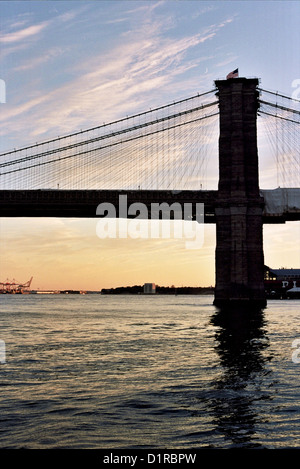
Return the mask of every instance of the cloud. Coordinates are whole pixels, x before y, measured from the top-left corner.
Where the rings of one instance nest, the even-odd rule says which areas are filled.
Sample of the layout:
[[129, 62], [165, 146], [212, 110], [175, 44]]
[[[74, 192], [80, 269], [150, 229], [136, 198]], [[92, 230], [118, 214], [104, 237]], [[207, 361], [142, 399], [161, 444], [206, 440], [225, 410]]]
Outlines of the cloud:
[[[74, 21], [76, 17], [80, 16], [87, 10], [87, 6], [83, 5], [78, 8], [71, 10], [57, 16], [57, 10], [54, 10], [55, 16], [45, 21], [40, 22], [36, 24], [28, 24], [34, 22], [33, 14], [29, 13], [25, 13], [17, 15], [12, 22], [4, 23], [4, 27], [2, 29], [7, 31], [0, 34], [0, 42], [3, 46], [1, 53], [2, 58], [7, 55], [18, 50], [19, 43], [23, 41], [22, 48], [26, 47], [24, 41], [38, 37], [43, 31], [50, 27], [56, 28], [59, 23], [62, 23], [66, 27], [67, 23], [74, 25]], [[9, 50], [8, 46], [15, 46], [15, 48], [11, 47]]]
[[217, 10], [218, 7], [215, 5], [209, 5], [204, 7], [192, 14], [192, 19], [194, 19], [198, 18], [198, 17], [210, 12], [213, 11]]
[[[135, 14], [139, 12], [145, 12], [147, 16], [148, 15], [157, 8], [158, 8], [166, 3], [164, 0], [160, 0], [162, 1], [154, 1], [145, 3], [145, 5], [136, 7], [127, 11], [127, 14]], [[128, 2], [129, 4], [131, 3], [129, 2]]]
[[32, 99], [31, 100], [17, 106], [11, 107], [11, 109], [6, 110], [5, 114], [0, 115], [0, 121], [9, 121], [9, 119], [14, 119], [12, 118], [18, 117], [25, 113], [30, 111], [35, 107], [40, 105], [50, 97], [44, 96], [39, 96], [39, 97]]
[[128, 21], [128, 17], [122, 17], [124, 18], [119, 18], [108, 20], [107, 19], [106, 24], [115, 24], [122, 23], [126, 21]]
[[[201, 53], [201, 49], [206, 42], [212, 40], [231, 19], [213, 24], [196, 34], [188, 34], [182, 37], [168, 35], [165, 31], [174, 26], [171, 16], [165, 17], [151, 16], [145, 5], [139, 11], [139, 21], [133, 21], [133, 12], [131, 19], [133, 27], [120, 34], [120, 41], [114, 43], [112, 48], [97, 54], [93, 48], [93, 53], [79, 61], [69, 62], [63, 70], [64, 76], [68, 77], [64, 83], [57, 80], [57, 69], [53, 67], [49, 69], [48, 82], [43, 82], [41, 78], [32, 74], [31, 80], [32, 84], [31, 89], [27, 96], [28, 101], [17, 104], [8, 103], [5, 114], [0, 119], [6, 121], [6, 133], [13, 132], [21, 139], [24, 134], [22, 143], [15, 143], [15, 136], [13, 145], [19, 147], [34, 141], [66, 134], [114, 120], [146, 109], [161, 104], [161, 100], [172, 91], [172, 98], [176, 99], [176, 92], [182, 98], [182, 89], [181, 76], [185, 81], [185, 93], [200, 91], [206, 86], [209, 75], [193, 76], [190, 72], [198, 67], [201, 62], [212, 59], [212, 55]], [[15, 71], [33, 70], [37, 67], [55, 59], [63, 54], [71, 44], [64, 43], [50, 48], [43, 54], [32, 56], [15, 67]], [[51, 23], [51, 34], [55, 31], [53, 19], [44, 23], [21, 30], [10, 39], [40, 32]], [[55, 17], [72, 25], [79, 9]], [[51, 89], [41, 89], [43, 83], [48, 87], [51, 80], [59, 84]], [[124, 10], [117, 19], [124, 19], [130, 12]], [[152, 13], [162, 2], [156, 2], [151, 7]], [[27, 123], [29, 119], [33, 124], [29, 133]], [[91, 11], [81, 20], [86, 22]]]
[[238, 56], [229, 54], [230, 55], [226, 54], [228, 56], [224, 60], [216, 64], [217, 67], [222, 67], [230, 64], [238, 59]]
[[80, 14], [86, 9], [84, 7], [79, 9], [67, 11], [67, 12], [62, 14], [58, 16], [57, 20], [63, 22], [63, 23], [72, 21]]
[[60, 56], [61, 55], [66, 52], [62, 48], [56, 47], [49, 49], [47, 52], [42, 55], [29, 60], [28, 60], [21, 65], [15, 67], [13, 71], [24, 71], [32, 69], [53, 59]]
[[47, 27], [49, 23], [46, 21], [39, 24], [26, 27], [17, 31], [0, 35], [0, 43], [5, 44], [9, 44], [17, 42], [23, 41], [31, 37], [38, 35], [41, 31]]
[[[37, 115], [34, 135], [40, 135], [52, 128], [56, 129], [75, 130], [81, 128], [85, 123], [83, 116], [88, 116], [92, 122], [102, 123], [102, 119], [107, 122], [117, 116], [126, 115], [132, 109], [144, 100], [149, 102], [150, 94], [154, 90], [165, 90], [168, 85], [174, 81], [176, 76], [182, 75], [192, 68], [196, 67], [200, 60], [195, 62], [188, 61], [184, 64], [183, 59], [189, 50], [210, 39], [215, 35], [217, 31], [209, 31], [202, 35], [189, 36], [181, 39], [166, 39], [150, 33], [137, 43], [134, 37], [128, 37], [126, 42], [117, 46], [106, 55], [101, 55], [88, 60], [80, 64], [81, 73], [72, 82], [60, 87], [51, 93], [51, 98], [44, 101], [48, 108], [41, 113], [45, 118]], [[101, 115], [98, 113], [101, 108]]]

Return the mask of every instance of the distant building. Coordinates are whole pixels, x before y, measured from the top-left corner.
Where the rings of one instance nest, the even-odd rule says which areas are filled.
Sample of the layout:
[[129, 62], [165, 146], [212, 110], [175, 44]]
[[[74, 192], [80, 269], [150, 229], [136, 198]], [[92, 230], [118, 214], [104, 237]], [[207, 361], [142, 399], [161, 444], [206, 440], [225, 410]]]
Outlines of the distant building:
[[300, 283], [300, 269], [272, 269], [266, 266], [265, 267], [265, 274], [264, 279], [265, 289], [267, 297], [274, 298], [279, 298], [296, 297], [296, 295], [299, 295]]
[[155, 294], [156, 292], [156, 285], [153, 283], [145, 283], [144, 286], [144, 294]]
[[298, 281], [300, 278], [300, 269], [293, 268], [289, 269], [282, 268], [280, 269], [269, 269], [269, 273], [271, 274], [274, 279], [288, 281], [288, 280], [292, 281], [294, 280]]

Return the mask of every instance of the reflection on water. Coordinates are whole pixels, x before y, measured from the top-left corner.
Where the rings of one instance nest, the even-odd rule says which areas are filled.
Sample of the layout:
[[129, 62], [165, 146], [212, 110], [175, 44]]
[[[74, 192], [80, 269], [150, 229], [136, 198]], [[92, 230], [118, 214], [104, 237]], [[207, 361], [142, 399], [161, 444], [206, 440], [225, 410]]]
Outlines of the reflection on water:
[[270, 399], [270, 395], [265, 392], [260, 386], [262, 378], [271, 371], [265, 370], [265, 364], [272, 358], [265, 353], [269, 345], [265, 329], [264, 313], [260, 311], [251, 313], [242, 311], [217, 311], [210, 322], [217, 328], [215, 336], [216, 342], [215, 349], [218, 353], [223, 370], [222, 376], [216, 379], [213, 385], [215, 392], [215, 397], [210, 403], [218, 431], [222, 433], [225, 439], [235, 447], [258, 447], [262, 445], [255, 442], [256, 426], [262, 419], [257, 410], [257, 401]]
[[165, 295], [150, 297], [141, 296], [57, 295], [7, 295], [1, 302], [1, 339], [6, 343], [6, 362], [0, 364], [0, 448], [110, 448], [186, 448], [300, 448], [299, 364], [292, 362], [292, 342], [298, 338], [300, 329], [299, 302], [279, 301], [269, 302], [268, 308], [261, 313], [215, 311], [212, 297], [190, 296], [180, 297]]

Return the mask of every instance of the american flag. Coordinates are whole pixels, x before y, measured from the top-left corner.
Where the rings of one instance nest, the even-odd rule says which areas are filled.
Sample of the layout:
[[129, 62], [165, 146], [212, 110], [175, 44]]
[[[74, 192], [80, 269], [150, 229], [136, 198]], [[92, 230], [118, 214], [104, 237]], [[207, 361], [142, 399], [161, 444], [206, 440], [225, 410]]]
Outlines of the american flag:
[[237, 78], [239, 76], [238, 69], [238, 68], [228, 74], [226, 78], [226, 79]]

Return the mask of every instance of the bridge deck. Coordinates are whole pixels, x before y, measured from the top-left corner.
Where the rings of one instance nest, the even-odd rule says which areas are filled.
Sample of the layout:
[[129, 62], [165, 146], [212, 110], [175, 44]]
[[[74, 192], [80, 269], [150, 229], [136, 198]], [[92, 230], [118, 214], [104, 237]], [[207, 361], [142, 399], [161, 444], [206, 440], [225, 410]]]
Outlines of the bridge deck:
[[[0, 217], [48, 217], [95, 218], [97, 206], [101, 203], [111, 203], [116, 208], [117, 218], [119, 214], [118, 210], [120, 195], [127, 196], [127, 206], [137, 202], [145, 204], [148, 210], [149, 218], [151, 214], [151, 203], [164, 203], [171, 205], [178, 202], [182, 208], [185, 203], [193, 203], [193, 219], [195, 219], [195, 213], [196, 203], [204, 203], [204, 223], [215, 223], [215, 213], [218, 191], [155, 190], [54, 190], [0, 190]], [[300, 189], [279, 189], [272, 190], [261, 190], [260, 192], [265, 202], [263, 217], [263, 223], [284, 223], [288, 221], [300, 220]]]
[[266, 223], [268, 223], [268, 218], [272, 224], [272, 222], [280, 221], [282, 219], [285, 221], [291, 221], [300, 220], [300, 188], [278, 188], [273, 190], [262, 190], [260, 191], [265, 203], [264, 210], [264, 218]]
[[[181, 210], [184, 203], [190, 203], [193, 207], [193, 217], [195, 220], [195, 213], [196, 203], [204, 203], [205, 211], [205, 221], [214, 223], [214, 210], [217, 191], [201, 191], [143, 190], [28, 190], [0, 190], [0, 217], [60, 217], [83, 218], [91, 218], [96, 217], [96, 210], [99, 204], [104, 203], [111, 203], [116, 209], [116, 215], [119, 216], [119, 208], [120, 196], [126, 196], [127, 207], [134, 203], [143, 203], [147, 208], [148, 218], [151, 218], [151, 204], [156, 203], [166, 203], [170, 205], [177, 203], [177, 209]], [[135, 217], [128, 215], [128, 219]]]

